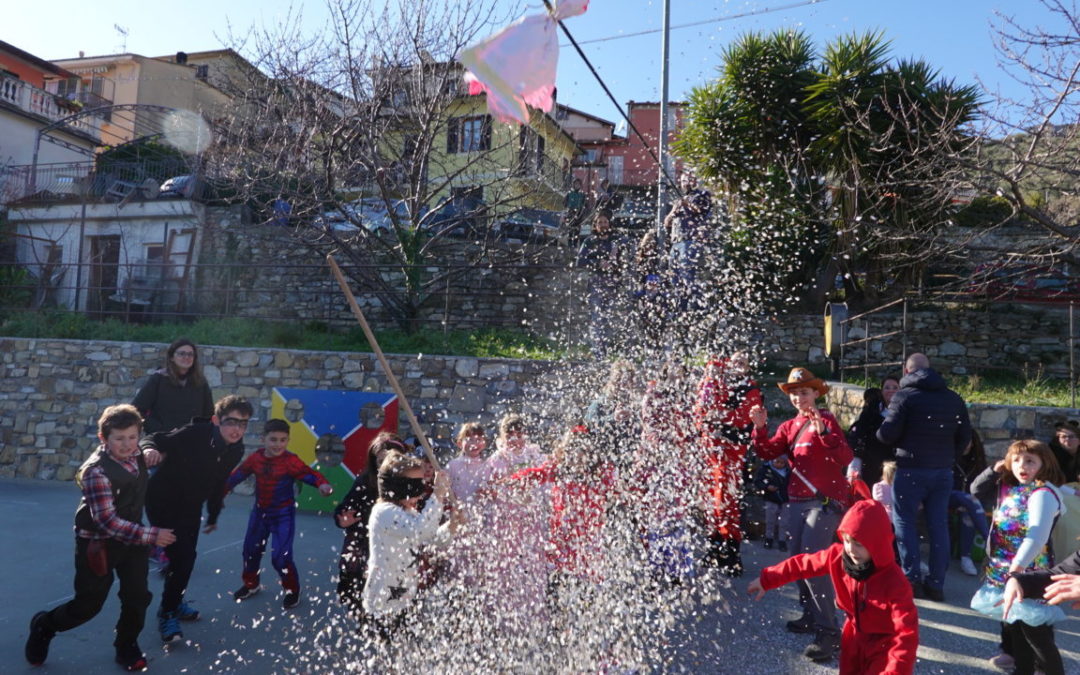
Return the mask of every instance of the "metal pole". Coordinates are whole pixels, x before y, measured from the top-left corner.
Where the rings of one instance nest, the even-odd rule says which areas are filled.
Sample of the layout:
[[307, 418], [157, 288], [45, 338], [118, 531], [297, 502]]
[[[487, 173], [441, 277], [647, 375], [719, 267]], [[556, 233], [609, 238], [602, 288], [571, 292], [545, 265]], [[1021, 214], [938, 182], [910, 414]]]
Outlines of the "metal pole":
[[670, 0], [663, 0], [662, 37], [661, 47], [662, 51], [661, 72], [660, 124], [658, 148], [659, 168], [658, 166], [657, 224], [658, 242], [663, 244], [663, 221], [666, 214], [667, 202], [667, 191], [665, 166], [668, 160], [667, 156], [668, 122], [669, 64]]
[[1076, 408], [1076, 382], [1075, 359], [1075, 325], [1074, 321], [1075, 309], [1074, 303], [1070, 301], [1069, 308], [1069, 357], [1070, 387], [1071, 407]]
[[902, 344], [901, 371], [906, 363], [908, 345], [907, 344], [908, 316], [908, 302], [906, 297], [902, 304]]

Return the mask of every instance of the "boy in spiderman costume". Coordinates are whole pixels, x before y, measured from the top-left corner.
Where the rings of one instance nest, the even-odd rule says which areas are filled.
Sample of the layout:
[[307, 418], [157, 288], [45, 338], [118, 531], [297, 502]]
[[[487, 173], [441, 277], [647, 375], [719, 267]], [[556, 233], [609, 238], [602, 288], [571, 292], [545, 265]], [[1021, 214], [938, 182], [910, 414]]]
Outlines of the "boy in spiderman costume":
[[301, 599], [297, 569], [293, 561], [293, 544], [296, 510], [293, 482], [300, 480], [317, 487], [323, 496], [332, 494], [332, 487], [322, 475], [312, 469], [300, 458], [287, 450], [290, 432], [288, 422], [280, 419], [269, 419], [264, 426], [264, 446], [251, 454], [228, 476], [225, 491], [229, 492], [249, 475], [256, 477], [256, 502], [252, 509], [243, 546], [243, 586], [234, 593], [234, 598], [239, 601], [253, 597], [260, 589], [259, 567], [268, 539], [273, 535], [272, 564], [280, 576], [285, 593], [282, 607], [287, 610], [296, 607]]
[[742, 538], [740, 505], [743, 489], [746, 457], [752, 428], [749, 411], [763, 402], [759, 386], [749, 376], [749, 358], [744, 352], [736, 352], [727, 360], [712, 359], [706, 365], [693, 414], [706, 464], [705, 471], [710, 548], [707, 561], [729, 576], [736, 577], [742, 574], [740, 547]]

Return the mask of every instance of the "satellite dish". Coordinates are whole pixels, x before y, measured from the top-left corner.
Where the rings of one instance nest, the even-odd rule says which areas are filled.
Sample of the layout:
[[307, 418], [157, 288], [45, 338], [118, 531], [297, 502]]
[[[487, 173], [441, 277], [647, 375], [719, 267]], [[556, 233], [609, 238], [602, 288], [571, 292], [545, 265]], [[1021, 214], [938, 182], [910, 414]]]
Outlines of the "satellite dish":
[[155, 178], [147, 178], [140, 184], [139, 188], [146, 199], [152, 200], [158, 198], [160, 191], [160, 184]]

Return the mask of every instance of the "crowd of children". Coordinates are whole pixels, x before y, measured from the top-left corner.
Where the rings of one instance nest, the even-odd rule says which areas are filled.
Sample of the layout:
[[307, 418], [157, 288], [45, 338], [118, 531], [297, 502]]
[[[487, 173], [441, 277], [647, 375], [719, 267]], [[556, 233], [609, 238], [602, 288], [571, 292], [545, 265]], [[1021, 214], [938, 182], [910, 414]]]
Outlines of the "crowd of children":
[[[615, 556], [638, 555], [650, 589], [677, 588], [698, 573], [696, 558], [730, 576], [741, 575], [744, 483], [751, 482], [765, 504], [764, 546], [794, 555], [763, 570], [747, 587], [753, 595], [796, 581], [803, 616], [787, 623], [789, 632], [815, 634], [804, 655], [822, 663], [839, 655], [841, 673], [911, 673], [918, 645], [918, 615], [911, 588], [899, 566], [890, 518], [894, 464], [878, 451], [854, 453], [837, 419], [815, 403], [829, 386], [805, 368], [795, 368], [780, 385], [795, 411], [770, 434], [763, 400], [743, 354], [708, 361], [696, 390], [685, 367], [669, 362], [640, 390], [627, 363], [615, 363], [610, 385], [546, 453], [531, 438], [523, 416], [504, 415], [489, 457], [486, 429], [476, 423], [463, 424], [456, 438], [460, 454], [439, 472], [396, 434], [382, 432], [368, 448], [366, 467], [333, 512], [343, 533], [337, 594], [364, 634], [389, 649], [408, 643], [423, 624], [429, 587], [457, 585], [450, 601], [472, 608], [510, 644], [539, 624], [564, 628], [561, 641], [581, 639], [566, 616], [573, 611], [588, 613], [597, 588], [623, 582], [611, 563]], [[227, 396], [215, 403], [213, 417], [142, 437], [143, 419], [133, 406], [110, 406], [97, 423], [101, 445], [77, 472], [82, 498], [76, 516], [75, 599], [32, 618], [24, 656], [34, 666], [45, 662], [53, 635], [85, 623], [99, 612], [115, 576], [120, 582], [121, 611], [114, 642], [117, 662], [128, 671], [148, 666], [137, 641], [151, 597], [147, 585], [148, 547], [164, 546], [169, 562], [157, 617], [163, 643], [183, 638], [179, 622], [198, 620], [199, 612], [185, 599], [200, 533], [213, 533], [226, 494], [249, 476], [255, 477], [255, 497], [243, 545], [239, 602], [259, 592], [261, 559], [269, 542], [287, 611], [300, 604], [301, 589], [292, 551], [296, 524], [295, 482], [303, 481], [330, 495], [328, 480], [288, 450], [290, 424], [270, 419], [263, 426], [263, 446], [243, 459], [243, 438], [254, 409], [243, 397]], [[1001, 660], [1020, 673], [1064, 673], [1052, 626], [1065, 615], [1036, 596], [1031, 578], [1055, 563], [1048, 544], [1055, 520], [1064, 510], [1062, 473], [1052, 448], [1033, 440], [1012, 443], [1004, 460], [988, 468], [978, 438], [957, 464], [956, 503], [971, 534], [963, 534], [960, 552], [967, 572], [975, 536], [987, 536], [986, 581], [971, 600], [971, 607], [1001, 622]], [[850, 468], [857, 455], [875, 476], [872, 495], [853, 493]], [[606, 635], [589, 647], [610, 663], [617, 660], [619, 636]], [[630, 548], [614, 549], [616, 520]], [[992, 523], [982, 522], [983, 504], [994, 504]], [[836, 607], [846, 618], [837, 626]]]

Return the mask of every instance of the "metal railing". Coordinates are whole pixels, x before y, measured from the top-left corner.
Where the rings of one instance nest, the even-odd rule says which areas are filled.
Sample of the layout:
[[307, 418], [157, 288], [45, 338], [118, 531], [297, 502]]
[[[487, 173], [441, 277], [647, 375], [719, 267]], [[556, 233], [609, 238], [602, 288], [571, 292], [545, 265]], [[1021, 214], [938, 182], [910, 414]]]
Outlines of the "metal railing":
[[192, 174], [192, 169], [186, 160], [172, 157], [152, 160], [97, 163], [93, 162], [80, 162], [28, 165], [18, 165], [0, 168], [0, 204], [7, 204], [31, 197], [43, 201], [63, 200], [73, 198], [85, 198], [88, 202], [112, 198], [116, 182], [128, 185], [141, 185], [149, 178], [160, 184], [170, 177]]
[[[0, 101], [14, 106], [26, 112], [37, 115], [54, 122], [67, 118], [82, 109], [82, 105], [77, 105], [60, 96], [33, 86], [19, 79], [0, 74]], [[88, 135], [96, 140], [100, 140], [102, 120], [96, 116], [86, 116], [72, 121], [72, 128]]]
[[[839, 321], [841, 331], [840, 336], [838, 370], [840, 381], [844, 382], [844, 371], [861, 368], [864, 372], [864, 380], [869, 381], [869, 368], [880, 368], [894, 366], [902, 366], [906, 360], [908, 347], [907, 335], [909, 327], [908, 320], [908, 299], [904, 297]], [[873, 363], [869, 361], [871, 343], [876, 340], [881, 340], [896, 336], [900, 337], [902, 347], [900, 361], [886, 361]], [[897, 305], [902, 306], [901, 326], [900, 330], [888, 330], [878, 333], [873, 333], [873, 322], [871, 317]], [[845, 353], [855, 346], [863, 345], [863, 363], [845, 364]], [[862, 337], [852, 340], [846, 339], [853, 328], [857, 326], [862, 328]], [[882, 322], [891, 325], [895, 320], [890, 316]]]

